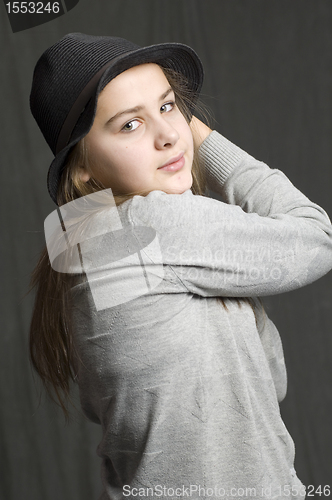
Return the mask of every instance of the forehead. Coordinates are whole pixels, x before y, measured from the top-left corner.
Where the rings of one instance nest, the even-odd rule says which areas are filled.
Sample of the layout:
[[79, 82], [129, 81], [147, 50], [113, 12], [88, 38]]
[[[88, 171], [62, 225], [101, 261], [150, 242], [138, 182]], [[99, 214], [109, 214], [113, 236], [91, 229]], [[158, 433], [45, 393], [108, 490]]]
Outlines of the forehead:
[[148, 63], [133, 67], [123, 72], [108, 83], [99, 95], [98, 104], [103, 105], [106, 101], [108, 102], [112, 101], [115, 105], [121, 100], [126, 100], [129, 105], [132, 101], [140, 97], [151, 97], [161, 91], [161, 93], [171, 86], [170, 85], [160, 66], [154, 63]]

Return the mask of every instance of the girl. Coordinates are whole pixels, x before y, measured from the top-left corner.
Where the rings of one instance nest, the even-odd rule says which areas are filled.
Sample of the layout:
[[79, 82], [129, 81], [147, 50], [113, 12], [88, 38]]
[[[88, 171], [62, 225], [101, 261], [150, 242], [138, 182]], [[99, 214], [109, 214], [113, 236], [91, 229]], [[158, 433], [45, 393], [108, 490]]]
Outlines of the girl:
[[[332, 228], [325, 212], [299, 192], [279, 170], [271, 170], [192, 116], [203, 79], [202, 65], [193, 50], [181, 44], [163, 44], [142, 48], [120, 38], [90, 36], [76, 33], [65, 36], [42, 55], [35, 68], [31, 97], [31, 110], [55, 156], [48, 173], [48, 190], [58, 209], [45, 224], [48, 251], [44, 252], [34, 274], [37, 296], [31, 328], [31, 353], [33, 364], [48, 387], [53, 387], [64, 410], [71, 377], [79, 383], [82, 409], [88, 418], [102, 426], [102, 438], [97, 450], [102, 460], [103, 500], [142, 496], [175, 497], [304, 498], [305, 488], [294, 473], [294, 445], [280, 417], [278, 403], [286, 394], [286, 373], [279, 334], [256, 297], [280, 293], [308, 284], [328, 272], [332, 266]], [[224, 203], [205, 197], [204, 176], [208, 187], [223, 195]]]

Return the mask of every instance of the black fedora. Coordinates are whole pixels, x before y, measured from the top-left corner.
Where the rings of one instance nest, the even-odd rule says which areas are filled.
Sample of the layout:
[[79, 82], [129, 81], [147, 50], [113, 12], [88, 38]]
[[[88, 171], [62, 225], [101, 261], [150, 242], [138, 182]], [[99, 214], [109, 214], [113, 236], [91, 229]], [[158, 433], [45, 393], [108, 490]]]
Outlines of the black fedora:
[[45, 51], [37, 62], [34, 72], [30, 100], [30, 109], [55, 157], [49, 168], [47, 183], [51, 198], [57, 203], [57, 192], [61, 175], [71, 149], [89, 132], [94, 120], [98, 96], [101, 91], [111, 80], [124, 71], [136, 65], [147, 63], [156, 63], [165, 68], [170, 68], [184, 76], [193, 95], [197, 97], [201, 89], [203, 78], [203, 70], [201, 61], [193, 49], [185, 45], [177, 43], [165, 43], [142, 47], [122, 38], [106, 36], [95, 36], [78, 33], [73, 33], [65, 36]]

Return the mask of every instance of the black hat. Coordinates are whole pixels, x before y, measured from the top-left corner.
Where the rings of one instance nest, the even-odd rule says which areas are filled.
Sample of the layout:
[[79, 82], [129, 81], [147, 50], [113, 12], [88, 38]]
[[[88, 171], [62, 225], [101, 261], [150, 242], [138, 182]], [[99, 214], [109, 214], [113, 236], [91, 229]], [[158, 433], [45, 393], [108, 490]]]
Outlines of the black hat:
[[147, 63], [157, 63], [163, 67], [172, 69], [185, 76], [191, 91], [198, 97], [203, 81], [203, 70], [201, 62], [194, 50], [185, 45], [177, 43], [166, 43], [142, 47], [122, 38], [106, 36], [94, 36], [77, 33], [73, 33], [65, 36], [43, 53], [35, 67], [30, 98], [31, 111], [55, 157], [49, 168], [48, 177], [48, 189], [52, 199], [57, 203], [57, 192], [61, 175], [71, 149], [89, 132], [94, 120], [98, 96], [101, 91], [111, 80], [124, 71], [136, 65]]

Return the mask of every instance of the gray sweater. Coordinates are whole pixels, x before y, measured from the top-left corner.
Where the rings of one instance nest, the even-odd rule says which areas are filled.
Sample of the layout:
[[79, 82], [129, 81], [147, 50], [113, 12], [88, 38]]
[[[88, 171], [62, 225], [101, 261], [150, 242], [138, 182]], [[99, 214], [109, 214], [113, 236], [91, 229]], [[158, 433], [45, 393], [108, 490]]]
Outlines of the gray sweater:
[[[80, 278], [72, 290], [74, 326], [78, 376], [82, 408], [89, 419], [101, 425], [103, 435], [97, 451], [102, 459], [103, 499], [135, 498], [145, 496], [161, 498], [217, 498], [228, 496], [235, 498], [289, 498], [288, 488], [293, 489], [293, 498], [304, 498], [303, 489], [293, 467], [295, 446], [280, 416], [278, 403], [286, 393], [286, 374], [281, 343], [278, 332], [256, 298], [251, 304], [243, 298], [276, 294], [306, 285], [328, 272], [332, 266], [332, 229], [326, 213], [297, 190], [281, 171], [270, 169], [213, 131], [200, 148], [200, 160], [206, 167], [209, 186], [221, 194], [225, 202], [194, 195], [189, 191], [177, 196], [155, 190], [145, 197], [137, 196], [118, 207], [122, 228], [110, 238], [104, 237], [97, 245], [90, 239], [85, 250], [85, 261], [95, 262], [87, 274], [88, 281]], [[123, 232], [130, 235], [129, 240], [120, 237]], [[126, 242], [135, 239], [137, 246]], [[218, 297], [224, 297], [225, 308]]]

